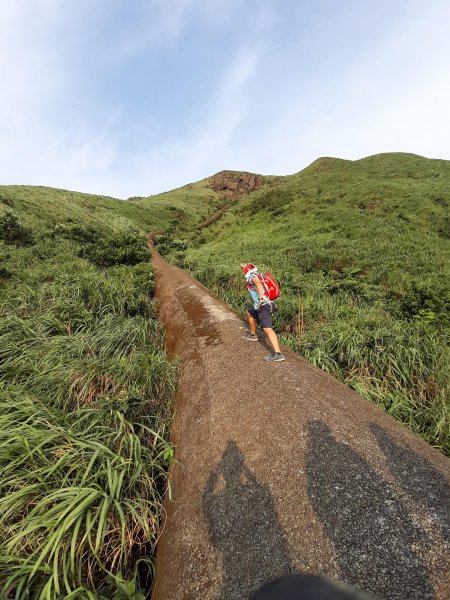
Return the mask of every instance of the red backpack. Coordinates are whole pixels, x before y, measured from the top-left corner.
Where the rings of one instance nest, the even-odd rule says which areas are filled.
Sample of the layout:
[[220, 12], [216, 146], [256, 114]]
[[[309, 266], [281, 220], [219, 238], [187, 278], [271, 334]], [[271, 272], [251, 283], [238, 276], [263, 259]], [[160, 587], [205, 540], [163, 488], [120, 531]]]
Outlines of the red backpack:
[[[265, 294], [269, 299], [269, 300], [273, 301], [279, 298], [281, 294], [280, 288], [277, 282], [271, 273], [267, 272], [262, 273], [255, 273], [261, 283]], [[252, 285], [248, 283], [248, 287], [252, 289]]]

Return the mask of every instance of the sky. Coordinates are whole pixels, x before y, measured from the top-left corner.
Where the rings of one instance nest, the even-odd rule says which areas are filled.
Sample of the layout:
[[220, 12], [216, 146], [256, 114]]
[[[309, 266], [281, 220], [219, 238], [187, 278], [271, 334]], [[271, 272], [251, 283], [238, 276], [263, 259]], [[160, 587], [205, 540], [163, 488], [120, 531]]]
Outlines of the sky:
[[43, 185], [122, 198], [155, 194], [204, 178], [224, 169], [281, 175], [296, 173], [319, 157], [332, 156], [353, 160], [381, 152], [410, 152], [433, 158], [450, 159], [450, 0], [180, 0], [0, 0], [0, 184]]

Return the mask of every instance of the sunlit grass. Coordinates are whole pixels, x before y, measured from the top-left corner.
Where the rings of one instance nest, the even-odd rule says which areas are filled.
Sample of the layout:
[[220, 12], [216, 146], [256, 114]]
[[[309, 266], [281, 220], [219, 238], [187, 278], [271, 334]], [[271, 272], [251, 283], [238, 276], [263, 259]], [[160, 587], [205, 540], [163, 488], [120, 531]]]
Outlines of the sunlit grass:
[[3, 474], [0, 513], [3, 534], [0, 567], [6, 590], [33, 590], [36, 598], [55, 597], [84, 587], [88, 590], [96, 588], [108, 573], [119, 574], [128, 579], [133, 578], [137, 563], [146, 564], [147, 578], [152, 574], [151, 550], [156, 543], [165, 487], [165, 466], [171, 453], [164, 436], [164, 424], [146, 416], [129, 421], [122, 411], [106, 406], [100, 409], [79, 409], [69, 413], [48, 407], [35, 398], [28, 397], [16, 388], [13, 393], [7, 389], [3, 394], [0, 416], [0, 462]]
[[[44, 221], [35, 231], [31, 246], [0, 239], [0, 473], [0, 588], [7, 598], [24, 599], [72, 598], [89, 600], [125, 599], [144, 600], [152, 584], [154, 556], [167, 484], [165, 474], [174, 454], [168, 438], [177, 367], [166, 359], [163, 349], [163, 328], [156, 318], [153, 296], [153, 271], [148, 261], [144, 238], [131, 222], [126, 223], [124, 252], [118, 252], [108, 241], [121, 245], [120, 221], [115, 220], [113, 238], [111, 224], [94, 219], [96, 243], [102, 244], [91, 260], [126, 262], [101, 269], [78, 255], [91, 234], [82, 221], [76, 232], [72, 225], [58, 230]], [[39, 214], [19, 211], [20, 222], [33, 227]], [[72, 211], [70, 207], [57, 207], [66, 216]], [[87, 238], [67, 240], [67, 233]]]
[[279, 180], [275, 189], [255, 192], [234, 206], [222, 220], [200, 234], [190, 238], [184, 264], [206, 285], [243, 313], [248, 300], [239, 266], [244, 261], [253, 261], [263, 270], [270, 270], [280, 282], [282, 291], [274, 324], [284, 343], [382, 407], [438, 448], [450, 453], [449, 388], [449, 346], [450, 282], [448, 213], [450, 181], [450, 161], [434, 161], [411, 155], [378, 155], [357, 162], [321, 159], [299, 174]]

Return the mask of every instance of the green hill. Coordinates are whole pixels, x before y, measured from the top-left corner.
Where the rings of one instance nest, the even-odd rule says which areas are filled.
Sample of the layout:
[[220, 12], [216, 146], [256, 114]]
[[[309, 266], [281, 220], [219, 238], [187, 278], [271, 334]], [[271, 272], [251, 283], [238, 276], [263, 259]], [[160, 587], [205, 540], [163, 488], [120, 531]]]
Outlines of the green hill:
[[[163, 350], [163, 331], [157, 319], [153, 298], [153, 279], [144, 232], [173, 224], [170, 206], [144, 208], [137, 203], [46, 188], [15, 186], [0, 186], [0, 472], [0, 588], [6, 597], [109, 599], [113, 597], [144, 598], [138, 589], [149, 590], [152, 582], [153, 558], [166, 483], [165, 472], [173, 451], [167, 440], [177, 367], [168, 361]], [[188, 205], [185, 219], [198, 220]]]
[[85, 226], [95, 226], [120, 230], [137, 227], [147, 232], [150, 228], [166, 229], [182, 222], [188, 225], [193, 225], [209, 215], [214, 209], [218, 200], [217, 194], [204, 183], [190, 184], [180, 189], [146, 198], [131, 198], [127, 201], [107, 197], [45, 187], [27, 186], [0, 186], [0, 215], [8, 210], [14, 210], [19, 214], [24, 224], [40, 230], [59, 224], [69, 222], [76, 222]]
[[[449, 348], [449, 240], [450, 162], [403, 154], [382, 154], [355, 161], [323, 157], [293, 176], [271, 177], [228, 171], [165, 193], [126, 201], [42, 187], [0, 186], [0, 502], [0, 585], [9, 597], [59, 597], [105, 599], [113, 597], [143, 598], [152, 581], [152, 552], [157, 539], [166, 468], [173, 456], [168, 434], [177, 368], [163, 353], [163, 331], [157, 320], [153, 296], [153, 276], [145, 240], [145, 232], [166, 230], [159, 246], [169, 258], [182, 265], [242, 313], [248, 301], [238, 264], [250, 260], [273, 272], [283, 288], [275, 323], [283, 342], [375, 402], [444, 452], [450, 452], [448, 388]], [[221, 208], [227, 210], [220, 220], [200, 231], [196, 226]], [[110, 569], [121, 575], [108, 577]]]
[[278, 305], [276, 327], [284, 342], [318, 366], [334, 374], [366, 397], [376, 402], [436, 446], [448, 452], [450, 447], [448, 390], [449, 276], [449, 243], [450, 161], [427, 159], [416, 155], [396, 153], [376, 155], [355, 162], [323, 157], [293, 176], [273, 178], [270, 186], [253, 192], [234, 203], [222, 219], [189, 240], [184, 264], [203, 282], [242, 312], [247, 302], [239, 266], [242, 261], [254, 261], [260, 268], [272, 271], [281, 283], [283, 293]]

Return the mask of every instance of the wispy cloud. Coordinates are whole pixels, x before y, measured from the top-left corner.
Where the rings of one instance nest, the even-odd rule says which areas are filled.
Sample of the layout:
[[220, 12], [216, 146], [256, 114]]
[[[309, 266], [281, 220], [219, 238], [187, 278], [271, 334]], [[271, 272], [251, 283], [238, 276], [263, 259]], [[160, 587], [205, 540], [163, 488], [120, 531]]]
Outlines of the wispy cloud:
[[195, 0], [148, 0], [140, 3], [140, 7], [137, 14], [137, 19], [121, 34], [112, 48], [109, 55], [111, 60], [128, 60], [154, 47], [158, 47], [173, 43], [177, 40], [182, 31]]
[[449, 89], [446, 78], [450, 67], [450, 5], [442, 0], [430, 0], [426, 7], [417, 0], [392, 3], [382, 0], [374, 6], [352, 2], [337, 11], [331, 1], [297, 3], [291, 0], [141, 0], [125, 5], [122, 0], [2, 0], [0, 7], [1, 36], [0, 41], [0, 183], [36, 183], [125, 197], [153, 193], [204, 177], [225, 167], [278, 174], [296, 171], [322, 154], [354, 158], [382, 151], [409, 151], [450, 159]]
[[210, 152], [226, 146], [233, 134], [246, 117], [251, 118], [249, 111], [249, 87], [264, 54], [264, 48], [260, 46], [251, 48], [244, 47], [234, 58], [226, 72], [221, 74], [220, 81], [216, 92], [210, 100], [211, 108], [207, 117], [202, 124], [198, 138], [196, 153], [197, 161], [204, 162], [210, 158]]
[[253, 28], [239, 48], [235, 48], [233, 53], [228, 59], [226, 67], [216, 73], [205, 111], [199, 114], [188, 135], [182, 138], [169, 139], [160, 145], [152, 147], [146, 155], [139, 157], [140, 169], [135, 181], [142, 187], [134, 192], [139, 195], [145, 193], [145, 185], [150, 190], [157, 180], [163, 190], [183, 184], [196, 178], [206, 177], [216, 170], [228, 167], [228, 163], [233, 151], [233, 139], [245, 122], [252, 119], [252, 86], [268, 48], [265, 38], [265, 34], [271, 23], [268, 6], [253, 13]]
[[[247, 160], [248, 169], [259, 169], [263, 172], [286, 173], [296, 171], [318, 157], [323, 155], [354, 159], [380, 152], [397, 151], [413, 152], [435, 157], [450, 158], [450, 118], [445, 108], [450, 102], [450, 89], [446, 75], [450, 68], [450, 40], [448, 33], [450, 26], [450, 7], [448, 3], [436, 2], [424, 12], [422, 7], [412, 5], [402, 14], [392, 15], [388, 27], [378, 32], [370, 44], [352, 45], [352, 60], [342, 64], [327, 78], [306, 75], [304, 80], [291, 81], [290, 89], [282, 104], [274, 105], [272, 115], [267, 119], [263, 137], [246, 144], [238, 153], [239, 160]], [[357, 27], [360, 16], [347, 15], [349, 31]], [[325, 32], [333, 39], [333, 28]], [[331, 53], [330, 62], [335, 65], [335, 58]]]
[[117, 121], [122, 111], [118, 109], [111, 114], [98, 132], [86, 132], [77, 142], [77, 144], [68, 157], [66, 168], [69, 173], [81, 174], [85, 172], [94, 173], [101, 170], [105, 170], [112, 167], [119, 154], [119, 149], [117, 145], [110, 135], [112, 125]]

